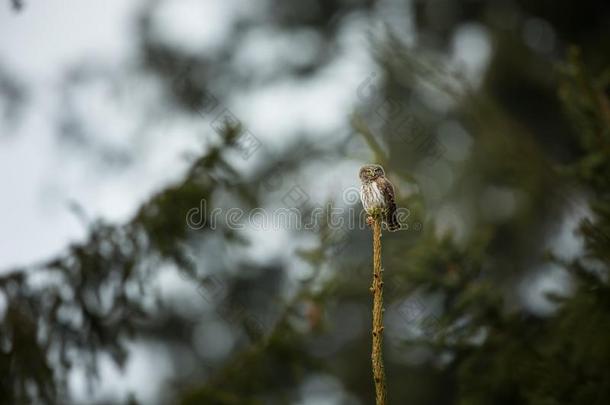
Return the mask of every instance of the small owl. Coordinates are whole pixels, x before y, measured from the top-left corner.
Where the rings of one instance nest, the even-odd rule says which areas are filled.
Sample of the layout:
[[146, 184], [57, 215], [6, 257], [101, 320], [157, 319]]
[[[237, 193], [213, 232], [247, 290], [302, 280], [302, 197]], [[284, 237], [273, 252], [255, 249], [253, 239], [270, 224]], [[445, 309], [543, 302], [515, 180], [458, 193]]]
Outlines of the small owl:
[[397, 219], [394, 187], [386, 177], [382, 166], [374, 164], [369, 164], [362, 167], [359, 174], [361, 182], [361, 189], [360, 196], [364, 209], [369, 213], [376, 208], [383, 210], [383, 221], [391, 232], [400, 229], [400, 225]]

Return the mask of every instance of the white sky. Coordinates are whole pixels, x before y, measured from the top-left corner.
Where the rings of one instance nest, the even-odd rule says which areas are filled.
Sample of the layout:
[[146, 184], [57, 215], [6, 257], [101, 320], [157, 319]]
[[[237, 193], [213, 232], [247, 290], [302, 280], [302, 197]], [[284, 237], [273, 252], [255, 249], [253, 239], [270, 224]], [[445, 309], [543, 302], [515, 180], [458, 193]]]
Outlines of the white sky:
[[[0, 199], [0, 270], [19, 265], [25, 265], [54, 256], [70, 242], [85, 238], [85, 228], [68, 209], [68, 203], [75, 200], [91, 218], [101, 217], [114, 221], [124, 221], [155, 190], [180, 176], [186, 164], [179, 156], [198, 147], [197, 137], [201, 137], [201, 127], [208, 128], [207, 122], [175, 122], [143, 138], [130, 139], [130, 111], [109, 98], [105, 86], [92, 87], [78, 97], [78, 109], [85, 112], [88, 124], [99, 132], [99, 143], [128, 147], [137, 153], [135, 163], [112, 175], [101, 173], [88, 156], [67, 151], [58, 144], [55, 128], [59, 105], [58, 86], [66, 69], [84, 60], [117, 70], [129, 63], [135, 45], [131, 33], [133, 12], [141, 2], [112, 1], [102, 3], [52, 0], [40, 3], [28, 2], [21, 13], [13, 13], [8, 6], [0, 7], [0, 59], [5, 67], [27, 84], [30, 100], [22, 124], [0, 138], [0, 188], [9, 192]], [[346, 29], [341, 41], [342, 55], [317, 77], [303, 83], [282, 81], [265, 88], [236, 94], [229, 107], [263, 143], [287, 142], [286, 134], [303, 130], [326, 134], [340, 131], [345, 125], [355, 97], [355, 89], [373, 68], [367, 49], [364, 23], [358, 21]], [[257, 12], [240, 0], [211, 0], [203, 2], [183, 1], [166, 3], [155, 15], [158, 35], [172, 45], [181, 45], [190, 52], [215, 52], [231, 21], [249, 10], [253, 15]], [[245, 45], [258, 50], [265, 46], [265, 35], [257, 35]], [[261, 69], [274, 63], [274, 51], [270, 51], [268, 60], [258, 60], [254, 63]], [[140, 102], [136, 95], [143, 93], [143, 86], [125, 91], [136, 94], [135, 104]], [[245, 48], [244, 55], [259, 55]], [[203, 25], [198, 17], [207, 16]], [[237, 161], [241, 167], [250, 163]], [[287, 48], [278, 42], [278, 49]]]
[[[67, 171], [65, 166], [85, 157], [61, 153], [55, 141], [54, 113], [56, 114], [58, 95], [56, 91], [59, 79], [67, 67], [86, 58], [119, 61], [125, 57], [133, 45], [129, 43], [129, 12], [139, 3], [113, 0], [102, 3], [73, 0], [46, 0], [42, 2], [26, 2], [21, 13], [13, 13], [6, 1], [0, 7], [0, 59], [2, 66], [26, 84], [31, 104], [27, 106], [23, 123], [9, 133], [2, 127], [0, 131], [0, 189], [8, 191], [0, 200], [0, 271], [11, 266], [28, 264], [56, 254], [72, 240], [84, 237], [84, 229], [66, 208], [66, 200], [75, 199], [87, 206], [83, 190], [75, 189], [74, 174]], [[74, 164], [71, 170], [79, 170]]]

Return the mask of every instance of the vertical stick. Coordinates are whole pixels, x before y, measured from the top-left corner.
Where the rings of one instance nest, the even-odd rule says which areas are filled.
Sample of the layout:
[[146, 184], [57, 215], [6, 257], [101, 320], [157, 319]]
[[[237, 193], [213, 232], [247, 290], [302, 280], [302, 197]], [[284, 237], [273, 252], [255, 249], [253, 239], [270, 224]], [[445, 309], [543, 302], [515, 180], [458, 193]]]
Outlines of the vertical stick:
[[376, 392], [376, 405], [385, 405], [386, 401], [386, 385], [382, 354], [383, 326], [383, 281], [382, 277], [383, 273], [381, 259], [381, 218], [375, 215], [373, 229], [373, 262], [374, 266], [373, 273], [373, 279], [371, 289], [373, 296], [373, 308], [372, 313], [373, 317], [372, 338], [372, 368]]

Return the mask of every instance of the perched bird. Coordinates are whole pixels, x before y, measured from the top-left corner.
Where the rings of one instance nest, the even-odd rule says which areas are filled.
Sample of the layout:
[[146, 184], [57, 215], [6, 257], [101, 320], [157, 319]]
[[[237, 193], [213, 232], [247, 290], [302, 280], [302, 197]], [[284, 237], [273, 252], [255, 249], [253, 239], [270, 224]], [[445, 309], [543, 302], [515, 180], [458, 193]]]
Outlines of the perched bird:
[[361, 182], [361, 188], [360, 195], [363, 206], [369, 215], [377, 209], [382, 210], [382, 220], [387, 226], [388, 230], [393, 231], [400, 229], [400, 225], [397, 221], [395, 195], [393, 184], [385, 177], [384, 169], [379, 165], [373, 164], [369, 164], [361, 167], [359, 175]]

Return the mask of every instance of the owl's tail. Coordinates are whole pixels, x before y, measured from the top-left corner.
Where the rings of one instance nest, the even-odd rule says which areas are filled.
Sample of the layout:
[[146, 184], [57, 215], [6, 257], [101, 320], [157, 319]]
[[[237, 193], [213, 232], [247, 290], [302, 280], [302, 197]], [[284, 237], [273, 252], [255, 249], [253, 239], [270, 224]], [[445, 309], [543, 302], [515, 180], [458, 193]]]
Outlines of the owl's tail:
[[397, 208], [395, 203], [391, 203], [389, 207], [388, 208], [386, 216], [386, 223], [389, 231], [396, 231], [400, 229], [401, 227], [397, 217]]

